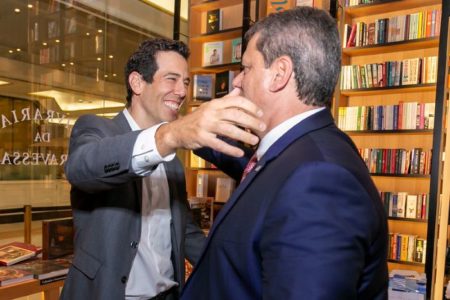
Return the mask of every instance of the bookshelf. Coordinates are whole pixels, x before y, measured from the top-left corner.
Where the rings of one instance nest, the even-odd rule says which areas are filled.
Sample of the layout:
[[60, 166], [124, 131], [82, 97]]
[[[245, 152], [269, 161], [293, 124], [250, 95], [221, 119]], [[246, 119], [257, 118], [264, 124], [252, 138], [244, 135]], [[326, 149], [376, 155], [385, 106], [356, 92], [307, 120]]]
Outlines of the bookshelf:
[[[389, 232], [401, 236], [396, 241], [409, 241], [409, 248], [393, 250], [397, 246], [390, 236], [389, 269], [407, 269], [427, 273], [427, 290], [429, 294], [433, 267], [434, 227], [436, 208], [436, 187], [432, 184], [438, 177], [440, 146], [436, 147], [436, 137], [442, 130], [441, 118], [442, 108], [437, 101], [438, 64], [441, 0], [375, 0], [368, 4], [363, 4], [341, 7], [338, 18], [343, 47], [342, 54], [342, 75], [336, 91], [333, 111], [339, 127], [345, 130], [356, 144], [370, 169], [376, 151], [378, 162], [382, 164], [383, 171], [372, 172], [372, 177], [380, 192], [392, 193], [385, 206], [388, 213]], [[420, 203], [426, 211], [425, 217], [407, 218], [401, 212], [398, 216], [396, 210], [403, 206], [405, 211], [407, 203], [399, 201], [398, 193], [406, 193], [406, 195], [426, 195], [423, 199], [419, 196], [419, 201], [413, 196], [409, 198], [411, 207], [416, 203], [416, 214]], [[420, 243], [426, 240], [426, 249], [422, 257]], [[357, 122], [357, 129], [348, 125], [344, 122]], [[400, 258], [401, 251], [414, 252]], [[388, 149], [405, 149], [403, 154]], [[432, 153], [437, 157], [431, 156], [431, 149], [438, 149]], [[355, 31], [353, 40], [351, 30]]]
[[[194, 82], [199, 75], [207, 75], [212, 77], [210, 86], [212, 98], [216, 98], [219, 86], [218, 79], [224, 77], [219, 74], [229, 72], [227, 89], [231, 90], [233, 75], [238, 73], [240, 69], [240, 55], [243, 51], [242, 39], [246, 20], [257, 20], [257, 10], [261, 10], [256, 1], [228, 0], [209, 1], [197, 0], [191, 0], [189, 8], [189, 45], [192, 54], [189, 61], [189, 68]], [[230, 183], [226, 181], [230, 178], [212, 165], [193, 155], [192, 151], [185, 151], [184, 155], [185, 161], [188, 197], [194, 202], [200, 197], [204, 197], [211, 209], [211, 221], [223, 205], [223, 200], [216, 197], [223, 198], [224, 190], [217, 191], [217, 183], [223, 187]], [[195, 98], [200, 92], [194, 91], [194, 87], [202, 85], [192, 82], [186, 104], [188, 113], [208, 100]], [[222, 59], [217, 63], [209, 63], [213, 48], [217, 49]], [[241, 45], [236, 48], [239, 39], [241, 39]], [[234, 189], [232, 182], [229, 189]], [[224, 181], [220, 178], [229, 178]], [[211, 26], [208, 22], [215, 23]]]

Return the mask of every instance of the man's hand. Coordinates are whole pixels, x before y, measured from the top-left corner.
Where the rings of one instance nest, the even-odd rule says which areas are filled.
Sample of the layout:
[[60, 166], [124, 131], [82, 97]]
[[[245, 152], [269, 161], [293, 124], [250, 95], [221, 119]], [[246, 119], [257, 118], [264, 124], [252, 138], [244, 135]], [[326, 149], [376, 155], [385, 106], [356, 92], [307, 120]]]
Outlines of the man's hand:
[[262, 110], [249, 100], [239, 95], [239, 89], [234, 89], [231, 93], [220, 99], [215, 99], [203, 104], [190, 114], [183, 116], [172, 122], [163, 125], [156, 131], [156, 143], [159, 153], [163, 156], [175, 152], [177, 148], [192, 149], [197, 149], [203, 147], [208, 147], [220, 152], [237, 157], [243, 156], [244, 152], [239, 148], [232, 146], [218, 138], [218, 136], [223, 136], [252, 145], [258, 144], [259, 140], [258, 136], [251, 132], [263, 132], [267, 126], [259, 119], [262, 115]]

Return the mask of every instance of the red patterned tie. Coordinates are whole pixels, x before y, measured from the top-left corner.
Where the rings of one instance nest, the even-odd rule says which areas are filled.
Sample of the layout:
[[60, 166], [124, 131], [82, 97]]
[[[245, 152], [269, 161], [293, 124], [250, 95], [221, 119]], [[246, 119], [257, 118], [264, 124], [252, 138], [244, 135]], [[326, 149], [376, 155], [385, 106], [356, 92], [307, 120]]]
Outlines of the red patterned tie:
[[250, 159], [245, 168], [243, 172], [242, 179], [241, 177], [241, 182], [243, 182], [246, 176], [253, 170], [256, 165], [258, 160], [256, 154], [256, 152]]

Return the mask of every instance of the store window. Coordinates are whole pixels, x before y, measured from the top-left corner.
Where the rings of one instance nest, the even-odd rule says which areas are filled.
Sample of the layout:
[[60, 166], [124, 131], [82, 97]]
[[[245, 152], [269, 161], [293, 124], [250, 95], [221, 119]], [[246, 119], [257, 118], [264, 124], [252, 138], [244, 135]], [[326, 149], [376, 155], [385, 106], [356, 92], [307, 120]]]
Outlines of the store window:
[[[79, 116], [88, 113], [112, 117], [124, 108], [126, 91], [124, 85], [123, 70], [128, 57], [143, 39], [159, 36], [172, 37], [173, 29], [173, 15], [144, 1], [75, 0], [2, 0], [0, 12], [0, 197], [0, 209], [19, 207], [24, 205], [41, 206], [52, 206], [69, 205], [69, 185], [64, 176], [64, 166], [68, 153], [68, 142], [73, 124]], [[181, 21], [181, 31], [184, 39], [186, 28], [186, 20]]]

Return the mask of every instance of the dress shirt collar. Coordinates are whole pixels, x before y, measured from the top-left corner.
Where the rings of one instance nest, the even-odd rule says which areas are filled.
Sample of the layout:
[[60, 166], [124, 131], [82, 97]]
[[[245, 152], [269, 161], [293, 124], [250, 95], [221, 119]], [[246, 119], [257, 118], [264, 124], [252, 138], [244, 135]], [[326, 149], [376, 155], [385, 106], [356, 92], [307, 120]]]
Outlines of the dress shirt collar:
[[321, 107], [316, 109], [310, 110], [299, 114], [286, 120], [275, 127], [268, 132], [262, 139], [260, 143], [256, 152], [257, 159], [259, 160], [274, 143], [282, 136], [293, 127], [308, 117], [312, 115], [317, 113], [326, 107]]
[[140, 130], [141, 129], [134, 119], [133, 118], [127, 109], [125, 108], [123, 111], [123, 113], [128, 122], [129, 126], [131, 127], [132, 131]]

